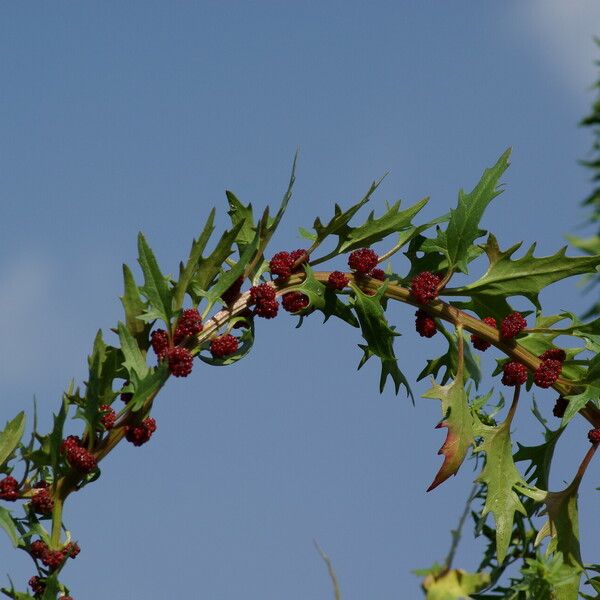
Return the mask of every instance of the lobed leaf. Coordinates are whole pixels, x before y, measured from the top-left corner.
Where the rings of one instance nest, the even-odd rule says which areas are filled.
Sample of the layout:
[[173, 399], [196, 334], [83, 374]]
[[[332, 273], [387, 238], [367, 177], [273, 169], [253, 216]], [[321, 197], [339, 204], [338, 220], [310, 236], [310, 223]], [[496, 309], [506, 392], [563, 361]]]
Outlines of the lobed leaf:
[[25, 415], [22, 410], [15, 418], [8, 422], [6, 426], [2, 432], [0, 432], [0, 472], [1, 472], [6, 463], [19, 444], [24, 433], [25, 421]]
[[148, 338], [150, 329], [149, 325], [143, 322], [140, 318], [147, 310], [147, 304], [141, 299], [139, 289], [135, 282], [134, 278], [131, 271], [127, 265], [123, 263], [124, 294], [120, 297], [125, 313], [125, 322], [128, 329], [135, 338], [140, 346], [146, 349], [148, 346]]

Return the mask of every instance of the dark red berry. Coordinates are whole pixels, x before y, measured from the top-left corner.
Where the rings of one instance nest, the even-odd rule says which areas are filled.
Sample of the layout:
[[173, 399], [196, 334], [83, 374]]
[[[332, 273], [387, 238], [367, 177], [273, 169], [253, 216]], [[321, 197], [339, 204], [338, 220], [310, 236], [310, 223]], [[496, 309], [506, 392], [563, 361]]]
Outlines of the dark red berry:
[[526, 366], [515, 361], [511, 361], [506, 363], [503, 368], [502, 384], [509, 386], [515, 386], [524, 384], [527, 380], [528, 375]]
[[[472, 333], [471, 339], [473, 346], [477, 349], [481, 351], [486, 351], [491, 345], [491, 343], [479, 337]], [[492, 317], [484, 317], [483, 322], [492, 327], [496, 329], [496, 320]]]
[[152, 332], [151, 337], [151, 345], [155, 353], [160, 360], [164, 358], [169, 347], [169, 340], [167, 332], [161, 329], [159, 329]]
[[48, 550], [47, 544], [42, 540], [36, 540], [31, 543], [30, 549], [30, 553], [33, 558], [37, 559], [41, 559]]
[[243, 275], [236, 279], [226, 291], [221, 294], [221, 298], [225, 304], [229, 306], [235, 302], [239, 296], [244, 280]]
[[258, 316], [263, 318], [270, 319], [274, 318], [278, 315], [279, 304], [275, 299], [270, 301], [265, 301], [255, 307], [254, 314]]
[[282, 295], [282, 305], [285, 310], [291, 313], [295, 313], [300, 311], [306, 308], [309, 304], [309, 300], [308, 296], [297, 291], [292, 291]]
[[34, 511], [37, 513], [46, 515], [51, 513], [54, 506], [54, 502], [47, 488], [39, 488], [34, 494], [31, 499], [31, 505]]
[[561, 396], [559, 396], [556, 401], [553, 410], [553, 415], [558, 418], [563, 418], [564, 414], [569, 402], [568, 400]]
[[290, 256], [293, 261], [294, 270], [296, 270], [298, 266], [304, 263], [308, 260], [308, 255], [305, 249], [296, 249], [290, 253]]
[[75, 559], [79, 554], [81, 550], [80, 549], [79, 545], [75, 542], [68, 542], [70, 543], [66, 544], [63, 550], [70, 558]]
[[269, 269], [271, 273], [283, 279], [287, 279], [293, 271], [297, 270], [299, 265], [303, 263], [308, 259], [308, 255], [305, 250], [299, 249], [290, 253], [285, 251], [276, 253], [269, 263]]
[[410, 294], [412, 298], [421, 304], [427, 304], [438, 296], [439, 288], [441, 281], [440, 277], [430, 272], [426, 271], [415, 276], [412, 280], [410, 290]]
[[66, 557], [64, 553], [61, 551], [46, 550], [48, 551], [43, 555], [41, 559], [43, 564], [48, 567], [52, 571], [58, 569], [64, 562]]
[[69, 463], [73, 468], [82, 473], [88, 473], [94, 470], [97, 466], [97, 461], [94, 455], [85, 448], [80, 446], [73, 446], [75, 445], [69, 447], [66, 453], [66, 456]]
[[600, 426], [599, 428], [595, 428], [589, 431], [588, 434], [588, 438], [591, 443], [595, 445], [599, 443], [600, 443]]
[[539, 356], [540, 360], [552, 359], [560, 361], [561, 363], [565, 361], [566, 357], [566, 352], [562, 349], [557, 348], [553, 348], [546, 351]]
[[187, 338], [196, 335], [201, 332], [203, 328], [201, 316], [198, 310], [196, 308], [192, 309], [187, 309], [182, 312], [182, 314], [178, 320], [174, 335], [174, 343], [179, 344]]
[[366, 274], [373, 270], [377, 266], [379, 257], [376, 252], [369, 248], [361, 248], [350, 253], [348, 260], [348, 264], [350, 268], [358, 273]]
[[329, 275], [327, 284], [329, 288], [337, 290], [341, 290], [345, 288], [348, 284], [349, 278], [345, 273], [338, 271], [334, 271]]
[[542, 388], [549, 388], [555, 383], [560, 375], [562, 368], [562, 362], [551, 358], [549, 358], [542, 361], [539, 367], [534, 371], [534, 381], [536, 385]]
[[19, 497], [19, 485], [16, 479], [15, 480], [12, 476], [8, 476], [0, 480], [0, 499], [11, 502], [16, 501]]
[[264, 283], [250, 288], [250, 304], [255, 305], [254, 314], [267, 319], [273, 318], [277, 316], [279, 305], [276, 299], [276, 291], [274, 287], [267, 283]]
[[81, 447], [81, 440], [78, 436], [70, 435], [61, 442], [60, 449], [61, 453], [66, 455], [71, 448], [76, 447]]
[[107, 431], [113, 428], [116, 420], [117, 415], [110, 405], [102, 405], [98, 408], [102, 414], [100, 421], [101, 423]]
[[193, 357], [190, 351], [184, 347], [175, 347], [169, 348], [166, 355], [170, 373], [176, 377], [186, 377], [191, 373], [193, 366]]
[[235, 353], [238, 349], [238, 339], [230, 334], [226, 334], [212, 339], [210, 343], [210, 350], [214, 358], [221, 358]]
[[369, 276], [380, 281], [385, 281], [386, 277], [385, 273], [382, 269], [378, 268], [373, 268], [370, 273], [368, 273]]
[[137, 425], [128, 425], [125, 429], [125, 438], [131, 443], [136, 446], [140, 446], [147, 443], [156, 429], [156, 421], [152, 418], [147, 418]]
[[28, 583], [32, 590], [35, 596], [40, 595], [44, 593], [46, 586], [45, 582], [43, 582], [40, 577], [34, 576], [30, 578]]
[[527, 327], [526, 319], [518, 312], [514, 312], [504, 318], [501, 323], [500, 330], [502, 339], [508, 339], [516, 337], [519, 333]]
[[425, 311], [421, 309], [418, 309], [415, 314], [416, 318], [415, 322], [416, 330], [421, 337], [432, 338], [437, 332], [437, 326], [435, 320]]

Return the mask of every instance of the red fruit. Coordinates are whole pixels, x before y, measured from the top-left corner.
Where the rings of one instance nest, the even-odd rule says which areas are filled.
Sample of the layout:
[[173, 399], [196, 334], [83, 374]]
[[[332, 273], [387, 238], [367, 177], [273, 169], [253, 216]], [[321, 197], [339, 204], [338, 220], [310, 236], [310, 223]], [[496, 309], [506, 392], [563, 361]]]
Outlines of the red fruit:
[[279, 303], [275, 300], [270, 301], [265, 301], [255, 307], [254, 314], [258, 316], [263, 318], [270, 319], [274, 318], [278, 315]]
[[438, 296], [439, 286], [442, 281], [440, 277], [430, 272], [426, 271], [415, 276], [412, 280], [410, 290], [410, 294], [415, 300], [421, 304], [426, 304], [433, 300]]
[[560, 375], [562, 368], [562, 362], [551, 358], [549, 358], [542, 361], [539, 367], [534, 371], [534, 381], [536, 385], [542, 388], [547, 388], [552, 386], [557, 380]]
[[416, 330], [420, 335], [422, 337], [430, 338], [434, 336], [437, 332], [437, 326], [435, 321], [428, 313], [421, 309], [418, 309], [415, 314], [416, 318], [415, 324]]
[[188, 349], [176, 346], [168, 349], [166, 356], [168, 361], [169, 372], [176, 377], [186, 377], [191, 373], [193, 366], [193, 357], [191, 353]]
[[66, 455], [72, 447], [81, 447], [81, 440], [78, 436], [70, 435], [61, 442], [60, 449], [61, 453]]
[[63, 549], [66, 555], [73, 559], [77, 557], [81, 551], [79, 545], [75, 542], [69, 542]]
[[356, 271], [357, 273], [366, 274], [373, 270], [377, 266], [379, 257], [376, 252], [369, 248], [362, 248], [352, 252], [348, 258], [348, 264], [351, 269]]
[[244, 279], [242, 274], [238, 279], [236, 279], [226, 291], [221, 294], [221, 298], [225, 304], [229, 306], [234, 303], [237, 298], [239, 297], [242, 285], [243, 285]]
[[113, 428], [117, 416], [115, 410], [109, 405], [101, 405], [99, 408], [100, 412], [103, 413], [100, 419], [101, 423], [107, 431]]
[[174, 335], [174, 343], [179, 344], [187, 338], [197, 334], [201, 332], [203, 328], [201, 316], [199, 312], [196, 308], [184, 310], [178, 320]]
[[[491, 343], [479, 337], [472, 333], [471, 339], [473, 346], [477, 349], [481, 351], [486, 351], [491, 345]], [[496, 328], [496, 320], [492, 317], [487, 317], [483, 319], [483, 322], [492, 327]]]
[[338, 271], [334, 271], [329, 275], [327, 284], [329, 288], [336, 290], [340, 290], [344, 289], [347, 285], [349, 281], [349, 277], [342, 272]]
[[41, 595], [44, 593], [46, 586], [45, 582], [42, 581], [40, 577], [36, 576], [32, 576], [28, 582], [32, 590], [35, 595]]
[[136, 446], [140, 446], [147, 443], [156, 429], [156, 421], [152, 418], [147, 418], [137, 425], [128, 425], [125, 429], [125, 438], [131, 443]]
[[510, 339], [516, 337], [521, 331], [527, 327], [526, 321], [519, 312], [514, 312], [503, 319], [500, 326], [501, 336], [504, 339]]
[[42, 540], [37, 540], [32, 542], [30, 548], [30, 552], [31, 556], [35, 559], [41, 559], [48, 550], [47, 544]]
[[47, 487], [42, 487], [35, 492], [31, 499], [31, 505], [34, 511], [37, 513], [46, 515], [51, 513], [54, 506], [54, 502]]
[[299, 249], [289, 253], [284, 251], [276, 253], [271, 260], [269, 264], [269, 269], [272, 274], [285, 279], [289, 278], [292, 272], [297, 270], [298, 266], [308, 259], [308, 255], [305, 250]]
[[540, 360], [552, 359], [560, 361], [561, 363], [565, 361], [566, 357], [566, 352], [563, 350], [558, 348], [554, 348], [546, 351], [539, 356]]
[[568, 405], [569, 401], [563, 397], [559, 396], [556, 401], [553, 410], [553, 415], [558, 418], [562, 418]]
[[70, 446], [66, 453], [67, 460], [72, 467], [81, 473], [88, 473], [94, 470], [97, 466], [97, 461], [94, 455], [85, 448], [78, 446]]
[[214, 358], [221, 358], [235, 353], [238, 349], [238, 339], [230, 334], [226, 334], [212, 339], [210, 343], [210, 350]]
[[48, 551], [43, 555], [41, 559], [43, 564], [48, 567], [52, 571], [58, 569], [64, 562], [66, 557], [64, 553], [61, 551], [46, 550]]
[[503, 368], [502, 384], [509, 386], [515, 386], [524, 384], [527, 380], [528, 375], [526, 366], [515, 361], [512, 361], [505, 364]]
[[588, 438], [591, 443], [595, 445], [599, 443], [600, 443], [600, 428], [594, 428], [588, 432]]
[[13, 502], [19, 498], [19, 485], [16, 479], [15, 480], [12, 476], [8, 476], [0, 480], [0, 499]]
[[308, 255], [305, 249], [298, 249], [291, 252], [290, 256], [293, 261], [294, 265], [294, 270], [297, 270], [298, 265], [302, 264], [308, 260]]
[[371, 271], [368, 275], [373, 278], [381, 281], [385, 281], [386, 277], [385, 273], [382, 269], [378, 268], [375, 268], [371, 270]]
[[276, 292], [275, 288], [267, 283], [264, 283], [250, 288], [250, 304], [255, 304], [254, 314], [267, 319], [273, 318], [277, 315], [279, 306], [276, 300]]
[[285, 310], [291, 313], [295, 313], [300, 311], [306, 308], [309, 304], [309, 299], [306, 295], [296, 291], [292, 291], [282, 295], [282, 305]]
[[151, 345], [159, 360], [163, 360], [169, 347], [169, 340], [167, 332], [161, 329], [159, 329], [152, 332], [151, 337]]

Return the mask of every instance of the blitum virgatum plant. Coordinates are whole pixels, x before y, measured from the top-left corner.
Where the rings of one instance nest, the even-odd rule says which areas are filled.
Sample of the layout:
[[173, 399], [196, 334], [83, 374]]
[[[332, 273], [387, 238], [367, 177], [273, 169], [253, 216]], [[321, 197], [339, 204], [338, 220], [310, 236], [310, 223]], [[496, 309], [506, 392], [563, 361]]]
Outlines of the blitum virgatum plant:
[[[419, 572], [426, 597], [432, 599], [552, 598], [575, 600], [583, 583], [591, 585], [584, 598], [600, 598], [600, 564], [585, 564], [580, 551], [577, 505], [578, 487], [600, 441], [600, 319], [583, 323], [574, 313], [546, 314], [540, 303], [540, 292], [561, 279], [597, 273], [600, 255], [567, 256], [564, 247], [551, 256], [535, 256], [535, 244], [519, 257], [520, 243], [503, 250], [493, 234], [479, 229], [486, 206], [500, 193], [499, 182], [509, 163], [507, 150], [468, 194], [460, 190], [457, 205], [449, 213], [426, 223], [414, 223], [427, 198], [403, 210], [398, 202], [356, 224], [357, 215], [379, 186], [376, 181], [361, 200], [346, 210], [335, 204], [333, 216], [299, 232], [308, 240], [304, 249], [273, 252], [267, 248], [291, 198], [294, 175], [274, 217], [266, 210], [259, 218], [232, 193], [227, 192], [231, 227], [206, 251], [213, 233], [214, 209], [176, 277], [165, 276], [143, 234], [138, 241], [142, 282], [124, 265], [123, 320], [106, 337], [98, 331], [89, 360], [89, 374], [83, 387], [68, 386], [49, 433], [34, 432], [24, 442], [25, 417], [22, 411], [0, 433], [0, 524], [16, 547], [30, 554], [33, 565], [28, 591], [18, 591], [12, 582], [1, 593], [15, 599], [69, 600], [72, 596], [61, 574], [79, 553], [79, 543], [64, 523], [64, 504], [100, 476], [100, 462], [123, 441], [140, 446], [150, 441], [157, 424], [151, 415], [154, 402], [170, 377], [187, 377], [201, 363], [217, 366], [231, 365], [251, 352], [257, 322], [274, 318], [283, 310], [303, 318], [338, 318], [362, 333], [360, 366], [373, 357], [381, 362], [380, 391], [390, 379], [397, 393], [402, 386], [412, 398], [410, 383], [398, 366], [394, 346], [398, 331], [387, 321], [386, 310], [391, 300], [408, 305], [408, 321], [425, 340], [439, 334], [447, 341], [447, 352], [428, 361], [417, 379], [430, 378], [433, 384], [424, 397], [441, 400], [440, 427], [447, 430], [440, 452], [444, 459], [428, 490], [435, 489], [455, 473], [470, 454], [479, 472], [446, 561]], [[581, 439], [581, 462], [573, 467], [572, 480], [563, 490], [548, 490], [549, 474], [561, 436], [575, 416], [589, 421], [589, 439]], [[461, 527], [471, 514], [477, 534], [486, 540], [487, 548], [475, 573], [455, 568], [452, 563]], [[511, 440], [511, 424], [526, 410], [532, 410], [542, 426], [539, 445], [525, 446]], [[497, 350], [486, 369], [510, 395], [510, 406], [502, 418], [503, 394], [478, 393], [482, 359], [492, 358], [491, 347]], [[553, 390], [547, 399], [554, 402], [555, 427], [551, 427], [532, 398], [534, 388]], [[469, 264], [480, 257], [488, 263], [486, 272], [471, 282], [452, 286], [455, 274], [469, 275]], [[518, 313], [511, 304], [519, 295], [531, 303], [531, 311]], [[409, 260], [407, 272], [395, 272], [393, 264], [401, 251]], [[326, 269], [327, 262], [343, 256], [349, 267], [343, 271]], [[63, 433], [68, 419], [82, 421], [78, 436]], [[388, 249], [378, 255], [371, 247], [377, 243]], [[319, 248], [327, 240], [334, 249], [324, 253]], [[557, 346], [558, 336], [572, 342]]]

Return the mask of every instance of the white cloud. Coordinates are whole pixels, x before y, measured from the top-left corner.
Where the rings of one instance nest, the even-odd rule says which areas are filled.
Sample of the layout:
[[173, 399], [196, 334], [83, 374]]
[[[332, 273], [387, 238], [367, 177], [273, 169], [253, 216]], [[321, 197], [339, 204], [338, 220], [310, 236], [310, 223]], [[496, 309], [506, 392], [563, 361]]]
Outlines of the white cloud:
[[598, 69], [593, 62], [600, 58], [600, 50], [593, 40], [593, 36], [600, 36], [600, 2], [596, 0], [530, 0], [515, 2], [515, 22], [523, 35], [535, 42], [549, 69], [573, 92], [579, 95], [590, 87], [598, 77]]

